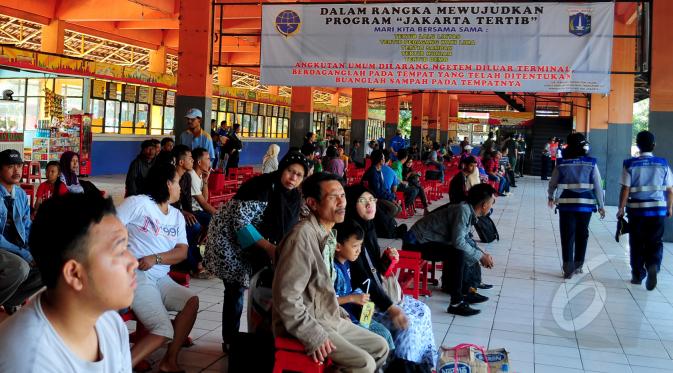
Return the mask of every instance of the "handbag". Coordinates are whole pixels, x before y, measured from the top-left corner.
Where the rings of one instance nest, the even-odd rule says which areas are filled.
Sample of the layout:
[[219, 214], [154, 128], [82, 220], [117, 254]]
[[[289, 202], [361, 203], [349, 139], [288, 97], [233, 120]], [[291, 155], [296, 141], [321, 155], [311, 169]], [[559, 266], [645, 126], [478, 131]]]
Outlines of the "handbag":
[[395, 304], [401, 303], [403, 296], [402, 289], [399, 283], [398, 278], [398, 273], [394, 273], [390, 276], [382, 278], [381, 282], [384, 290], [393, 302]]
[[497, 228], [495, 224], [488, 214], [477, 218], [477, 221], [475, 225], [475, 229], [482, 243], [489, 243], [499, 239], [499, 234]]
[[617, 228], [615, 234], [615, 239], [618, 243], [619, 242], [620, 236], [625, 234], [630, 233], [630, 231], [629, 222], [623, 217], [619, 217], [618, 221], [617, 222]]
[[402, 289], [399, 283], [398, 278], [398, 274], [396, 271], [389, 276], [381, 278], [378, 274], [366, 248], [363, 249], [367, 263], [373, 273], [374, 278], [377, 283], [386, 293], [395, 305], [401, 302], [403, 296]]

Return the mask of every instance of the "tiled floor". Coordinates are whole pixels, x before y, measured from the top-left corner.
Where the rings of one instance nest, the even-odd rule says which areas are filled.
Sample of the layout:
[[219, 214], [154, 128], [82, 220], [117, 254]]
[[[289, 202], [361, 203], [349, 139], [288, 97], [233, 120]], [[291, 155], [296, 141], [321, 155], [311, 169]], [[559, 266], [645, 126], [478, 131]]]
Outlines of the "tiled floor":
[[[425, 300], [431, 309], [435, 336], [438, 345], [450, 346], [468, 342], [490, 347], [505, 347], [510, 353], [510, 371], [523, 373], [566, 372], [673, 372], [673, 245], [666, 244], [663, 264], [657, 288], [650, 293], [642, 286], [631, 285], [626, 238], [620, 244], [614, 241], [615, 207], [608, 208], [608, 216], [603, 222], [595, 215], [592, 219], [585, 274], [564, 282], [560, 275], [560, 244], [558, 234], [558, 217], [546, 206], [545, 185], [538, 179], [528, 177], [520, 181], [512, 196], [500, 198], [496, 202], [494, 215], [501, 237], [501, 241], [484, 246], [495, 258], [496, 268], [484, 271], [485, 281], [496, 285], [493, 289], [481, 292], [492, 299], [478, 307], [483, 313], [469, 318], [451, 316], [445, 312], [449, 296], [437, 291]], [[220, 317], [223, 285], [219, 280], [193, 280], [192, 287], [200, 296], [201, 310], [192, 335], [196, 345], [183, 351], [179, 359], [188, 372], [226, 372], [227, 361], [220, 353]], [[103, 182], [110, 191], [121, 181], [118, 177], [105, 180], [92, 178], [95, 183]], [[400, 243], [393, 240], [381, 240], [382, 244], [399, 247]], [[431, 208], [444, 203], [438, 200]], [[414, 222], [418, 216], [405, 222]]]

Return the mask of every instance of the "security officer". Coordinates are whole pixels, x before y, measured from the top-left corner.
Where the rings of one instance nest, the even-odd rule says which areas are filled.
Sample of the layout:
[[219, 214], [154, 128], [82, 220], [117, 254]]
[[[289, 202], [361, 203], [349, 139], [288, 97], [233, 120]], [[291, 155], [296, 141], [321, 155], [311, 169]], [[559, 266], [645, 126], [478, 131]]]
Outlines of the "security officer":
[[664, 218], [673, 215], [673, 175], [666, 159], [653, 156], [655, 144], [654, 135], [648, 131], [643, 131], [637, 134], [636, 143], [640, 151], [640, 156], [624, 160], [623, 168], [619, 209], [617, 214], [618, 218], [624, 216], [624, 207], [628, 213], [629, 223], [629, 232], [630, 260], [632, 276], [631, 284], [640, 284], [647, 274], [646, 286], [647, 290], [652, 290], [656, 287], [657, 275], [662, 261], [663, 251], [662, 237], [664, 233]]
[[[589, 234], [588, 228], [592, 212], [599, 211], [602, 220], [605, 215], [602, 182], [595, 158], [586, 156], [589, 149], [589, 145], [582, 133], [573, 133], [567, 137], [567, 146], [563, 151], [563, 158], [559, 159], [557, 167], [553, 170], [548, 189], [548, 204], [551, 209], [556, 203], [560, 216], [560, 228], [563, 262], [563, 278], [570, 279], [574, 273], [583, 273], [582, 267], [584, 262]], [[555, 197], [558, 191], [559, 196]]]

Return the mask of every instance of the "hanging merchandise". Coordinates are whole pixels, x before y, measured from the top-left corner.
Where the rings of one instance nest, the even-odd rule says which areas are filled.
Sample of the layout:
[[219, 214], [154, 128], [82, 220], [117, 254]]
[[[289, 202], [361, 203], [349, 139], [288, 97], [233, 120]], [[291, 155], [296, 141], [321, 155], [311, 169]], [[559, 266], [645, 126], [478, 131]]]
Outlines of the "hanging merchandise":
[[64, 119], [64, 112], [63, 108], [64, 104], [64, 96], [56, 94], [51, 90], [47, 88], [44, 88], [45, 94], [45, 100], [44, 113], [45, 117], [58, 119], [56, 120], [61, 121]]

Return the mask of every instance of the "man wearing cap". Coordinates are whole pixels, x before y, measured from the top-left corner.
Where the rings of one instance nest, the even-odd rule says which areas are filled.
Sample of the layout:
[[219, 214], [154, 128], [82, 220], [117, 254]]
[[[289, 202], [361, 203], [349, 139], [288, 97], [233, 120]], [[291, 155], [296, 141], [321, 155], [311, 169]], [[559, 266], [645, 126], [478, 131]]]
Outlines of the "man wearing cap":
[[6, 311], [11, 314], [27, 298], [42, 287], [41, 279], [28, 246], [28, 237], [31, 223], [30, 216], [30, 205], [26, 194], [18, 185], [20, 181], [23, 163], [19, 152], [11, 149], [0, 152], [0, 195], [5, 203], [0, 203], [0, 227], [2, 231], [0, 235], [0, 305], [4, 306]]
[[201, 111], [195, 108], [191, 108], [184, 117], [188, 119], [188, 129], [180, 135], [180, 143], [187, 145], [190, 149], [203, 148], [207, 149], [211, 159], [215, 159], [215, 154], [212, 139], [207, 133], [202, 130], [201, 124], [203, 116]]
[[654, 156], [653, 152], [655, 145], [654, 135], [648, 131], [641, 131], [636, 138], [636, 143], [640, 151], [640, 156], [628, 159], [623, 162], [622, 184], [619, 207], [617, 218], [624, 216], [626, 206], [629, 222], [629, 230], [630, 262], [632, 275], [631, 284], [640, 284], [647, 275], [646, 288], [652, 291], [657, 285], [657, 274], [660, 270], [663, 254], [662, 238], [664, 233], [664, 219], [673, 215], [673, 175], [666, 159]]

